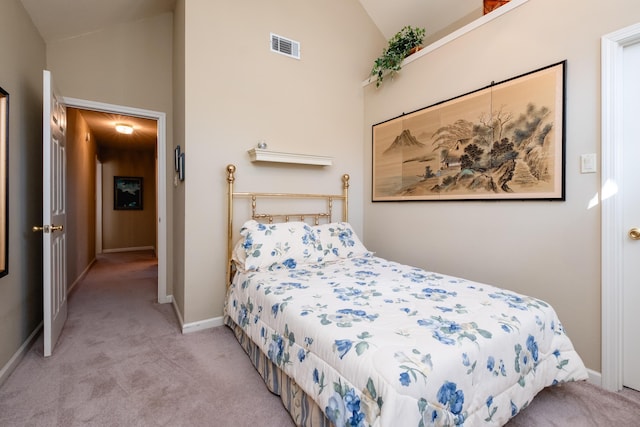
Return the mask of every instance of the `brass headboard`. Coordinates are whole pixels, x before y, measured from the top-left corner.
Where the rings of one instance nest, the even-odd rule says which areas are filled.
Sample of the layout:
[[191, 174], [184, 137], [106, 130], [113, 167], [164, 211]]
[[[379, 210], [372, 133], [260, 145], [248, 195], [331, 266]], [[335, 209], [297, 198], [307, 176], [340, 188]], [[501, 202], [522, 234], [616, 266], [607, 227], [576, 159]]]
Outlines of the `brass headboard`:
[[[232, 275], [233, 226], [234, 202], [236, 198], [241, 198], [250, 199], [251, 203], [251, 219], [272, 223], [275, 219], [281, 222], [287, 222], [290, 220], [296, 220], [305, 221], [305, 219], [312, 219], [315, 225], [319, 224], [320, 220], [324, 220], [328, 222], [332, 222], [333, 206], [333, 202], [337, 200], [342, 202], [342, 221], [348, 221], [348, 202], [349, 174], [342, 175], [342, 194], [311, 194], [289, 193], [247, 192], [234, 192], [234, 186], [236, 167], [230, 163], [226, 168], [227, 172], [228, 191], [227, 210], [228, 222], [227, 245], [227, 286], [230, 284]], [[258, 213], [257, 203], [259, 199], [294, 199], [298, 200], [309, 199], [323, 199], [327, 201], [325, 212], [309, 213]]]

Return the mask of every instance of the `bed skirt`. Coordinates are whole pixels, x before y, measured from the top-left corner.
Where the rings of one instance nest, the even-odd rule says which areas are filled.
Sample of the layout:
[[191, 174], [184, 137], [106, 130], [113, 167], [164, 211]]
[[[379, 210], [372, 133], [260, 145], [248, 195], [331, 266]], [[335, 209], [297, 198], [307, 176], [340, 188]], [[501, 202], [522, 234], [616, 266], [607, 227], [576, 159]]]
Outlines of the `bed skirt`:
[[225, 323], [234, 333], [238, 341], [249, 357], [253, 365], [263, 379], [268, 389], [273, 393], [279, 396], [284, 406], [298, 427], [332, 427], [333, 425], [326, 417], [320, 408], [297, 384], [294, 380], [289, 377], [272, 362], [249, 338], [244, 332], [230, 317], [225, 315], [224, 319]]

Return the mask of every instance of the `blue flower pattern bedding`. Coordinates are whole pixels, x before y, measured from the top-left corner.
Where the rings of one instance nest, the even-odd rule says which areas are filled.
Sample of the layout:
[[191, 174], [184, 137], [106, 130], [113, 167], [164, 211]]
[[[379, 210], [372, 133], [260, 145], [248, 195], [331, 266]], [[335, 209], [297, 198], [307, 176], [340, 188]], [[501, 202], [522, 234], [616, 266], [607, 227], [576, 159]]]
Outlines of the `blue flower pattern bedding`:
[[488, 285], [432, 272], [382, 259], [367, 251], [347, 223], [335, 223], [312, 227], [302, 223], [262, 225], [250, 220], [242, 229], [242, 239], [234, 251], [234, 260], [238, 270], [229, 289], [225, 313], [246, 332], [270, 359], [312, 397], [335, 426], [405, 426], [502, 425], [527, 406], [542, 388], [562, 382], [586, 379], [588, 374], [552, 307], [543, 301]]

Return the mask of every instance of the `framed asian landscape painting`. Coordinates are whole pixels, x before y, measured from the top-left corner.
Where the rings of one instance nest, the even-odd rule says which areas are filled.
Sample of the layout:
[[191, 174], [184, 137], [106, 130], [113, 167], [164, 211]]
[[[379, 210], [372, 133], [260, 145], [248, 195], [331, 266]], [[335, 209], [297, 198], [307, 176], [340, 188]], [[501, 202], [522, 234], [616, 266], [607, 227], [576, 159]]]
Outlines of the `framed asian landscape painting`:
[[565, 149], [564, 110], [566, 61], [562, 61], [449, 100], [373, 125], [372, 201], [483, 200], [565, 200]]

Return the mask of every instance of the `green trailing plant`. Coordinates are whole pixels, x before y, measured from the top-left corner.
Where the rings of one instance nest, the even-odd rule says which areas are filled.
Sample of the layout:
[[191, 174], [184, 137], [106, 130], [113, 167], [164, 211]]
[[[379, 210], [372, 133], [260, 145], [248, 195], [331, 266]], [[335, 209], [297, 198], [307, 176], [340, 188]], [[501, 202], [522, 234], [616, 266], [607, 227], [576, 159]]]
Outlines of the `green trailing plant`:
[[376, 84], [377, 88], [382, 83], [384, 76], [388, 73], [394, 74], [400, 70], [403, 61], [410, 53], [412, 49], [421, 46], [425, 35], [425, 28], [416, 28], [409, 26], [405, 26], [402, 30], [397, 33], [389, 40], [387, 48], [383, 52], [383, 54], [374, 61], [374, 65], [371, 71], [371, 76], [376, 76], [377, 81]]

